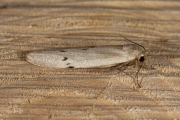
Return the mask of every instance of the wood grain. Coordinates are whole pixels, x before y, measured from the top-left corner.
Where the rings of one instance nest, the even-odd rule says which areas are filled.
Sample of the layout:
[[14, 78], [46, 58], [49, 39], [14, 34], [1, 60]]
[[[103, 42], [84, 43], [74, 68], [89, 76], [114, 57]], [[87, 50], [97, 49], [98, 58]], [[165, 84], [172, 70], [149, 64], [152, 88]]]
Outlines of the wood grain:
[[[180, 44], [179, 40], [180, 32], [180, 2], [176, 0], [155, 0], [157, 1], [149, 0], [144, 1], [138, 0], [129, 0], [125, 1], [121, 0], [109, 0], [103, 1], [99, 0], [95, 1], [91, 0], [45, 0], [33, 0], [29, 1], [19, 0], [14, 1], [10, 0], [1, 0], [0, 7], [0, 101], [0, 120], [21, 119], [78, 119], [108, 119], [116, 120], [123, 119], [180, 119]], [[139, 74], [142, 88], [138, 90], [133, 90], [133, 77], [136, 69], [132, 66], [126, 68], [125, 73], [121, 71], [104, 69], [52, 69], [35, 66], [26, 61], [25, 57], [28, 52], [36, 50], [49, 50], [68, 47], [91, 46], [108, 45], [131, 44], [118, 35], [124, 36], [142, 45], [147, 49], [148, 59], [146, 62], [147, 67], [143, 68]]]

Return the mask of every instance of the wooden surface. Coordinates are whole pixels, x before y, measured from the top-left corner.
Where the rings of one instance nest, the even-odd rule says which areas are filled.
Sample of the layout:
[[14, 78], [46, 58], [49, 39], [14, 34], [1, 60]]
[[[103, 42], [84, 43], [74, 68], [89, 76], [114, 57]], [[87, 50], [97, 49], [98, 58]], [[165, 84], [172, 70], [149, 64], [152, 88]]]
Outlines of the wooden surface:
[[[133, 1], [129, 0], [125, 1], [108, 0], [104, 1], [99, 0], [95, 1], [91, 0], [51, 0], [44, 2], [44, 0], [1, 0], [0, 5], [0, 120], [41, 119], [74, 119], [78, 120], [83, 119], [110, 119], [114, 120], [125, 119], [180, 119], [180, 40], [180, 2], [175, 0], [158, 0], [154, 1], [150, 0], [142, 1], [141, 0]], [[147, 67], [140, 71], [140, 77], [142, 88], [138, 90], [133, 89], [133, 75], [135, 72], [134, 66], [126, 68], [125, 73], [115, 70], [111, 71], [107, 69], [51, 69], [35, 66], [27, 62], [25, 59], [26, 54], [31, 51], [63, 48], [70, 47], [124, 44], [125, 40], [117, 35], [119, 34], [126, 37], [142, 45], [147, 49], [148, 59], [146, 63]]]

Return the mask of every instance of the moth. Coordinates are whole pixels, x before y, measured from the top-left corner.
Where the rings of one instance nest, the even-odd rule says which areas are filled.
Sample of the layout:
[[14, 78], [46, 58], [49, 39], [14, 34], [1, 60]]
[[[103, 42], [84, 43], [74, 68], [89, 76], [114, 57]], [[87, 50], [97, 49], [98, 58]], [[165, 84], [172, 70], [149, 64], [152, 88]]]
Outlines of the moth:
[[142, 67], [142, 66], [146, 59], [146, 51], [144, 47], [124, 37], [126, 39], [130, 41], [135, 44], [116, 45], [112, 46], [93, 46], [85, 47], [69, 48], [65, 48], [57, 50], [37, 51], [31, 52], [27, 54], [26, 60], [31, 63], [38, 66], [54, 68], [98, 68], [113, 67], [118, 66], [127, 65], [130, 63], [135, 63], [138, 67], [135, 78], [136, 78], [135, 83], [137, 87], [141, 87], [138, 81], [138, 73]]

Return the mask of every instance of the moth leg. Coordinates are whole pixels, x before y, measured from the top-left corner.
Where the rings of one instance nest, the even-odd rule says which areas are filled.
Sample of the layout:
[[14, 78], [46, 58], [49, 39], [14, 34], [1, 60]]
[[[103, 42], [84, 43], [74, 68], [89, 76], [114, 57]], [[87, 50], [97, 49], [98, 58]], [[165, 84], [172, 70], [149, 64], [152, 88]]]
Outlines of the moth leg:
[[151, 66], [148, 66], [145, 62], [144, 65], [141, 67], [149, 70], [154, 70], [156, 69]]
[[[134, 83], [136, 87], [140, 88], [140, 85], [136, 79], [136, 78], [125, 72], [126, 68], [127, 68], [128, 64], [123, 65], [125, 66], [120, 66], [118, 67], [117, 65], [116, 69], [120, 72], [121, 71], [127, 75], [128, 75], [133, 79], [133, 83]], [[138, 78], [137, 77], [137, 79], [138, 79]], [[134, 87], [133, 88], [134, 90]]]
[[141, 88], [141, 85], [138, 80], [138, 71], [136, 74], [136, 78], [134, 79], [136, 88]]
[[119, 74], [119, 70], [120, 71], [123, 71], [123, 73], [126, 69], [128, 65], [128, 63], [122, 63], [124, 64], [120, 64], [113, 67], [114, 69], [115, 67], [116, 71], [117, 69]]
[[[120, 70], [121, 71], [126, 69], [126, 64], [119, 64], [117, 65], [106, 68], [101, 68], [101, 72], [104, 72], [111, 73], [115, 72], [115, 74], [118, 74]], [[118, 71], [117, 72], [117, 70], [118, 70]]]
[[[129, 74], [127, 75], [130, 75], [133, 80], [134, 83], [136, 88], [141, 88], [141, 85], [138, 80], [138, 76], [139, 72], [142, 67], [142, 65], [140, 66], [138, 65], [138, 61], [136, 61], [138, 60], [134, 61], [136, 66], [135, 66], [137, 70], [136, 71], [135, 77], [133, 77]], [[114, 66], [111, 68], [116, 68], [118, 71], [118, 73], [121, 71], [125, 73], [126, 75], [127, 73], [125, 71], [128, 65], [129, 65], [128, 61], [127, 63], [119, 64], [121, 65]], [[130, 63], [130, 65], [131, 65], [131, 64]]]
[[[136, 69], [139, 69], [138, 60], [135, 60], [135, 65]], [[137, 71], [136, 70], [136, 72], [137, 72]]]
[[137, 88], [141, 88], [141, 85], [138, 80], [138, 76], [139, 72], [142, 67], [143, 63], [140, 67], [138, 64], [138, 61], [136, 61], [136, 65], [137, 69], [136, 71], [135, 80], [134, 78], [135, 85]]

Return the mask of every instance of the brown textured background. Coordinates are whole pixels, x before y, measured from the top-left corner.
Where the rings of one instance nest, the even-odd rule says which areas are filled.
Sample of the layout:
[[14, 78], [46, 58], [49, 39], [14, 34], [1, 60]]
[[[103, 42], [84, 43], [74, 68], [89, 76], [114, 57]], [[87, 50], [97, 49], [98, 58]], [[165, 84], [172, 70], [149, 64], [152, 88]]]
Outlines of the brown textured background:
[[[0, 120], [7, 119], [61, 119], [114, 119], [112, 120], [125, 119], [180, 119], [180, 44], [179, 40], [180, 32], [180, 2], [177, 0], [155, 0], [157, 1], [149, 0], [143, 1], [139, 0], [135, 1], [129, 0], [96, 0], [37, 0], [1, 0], [0, 5]], [[107, 45], [114, 45], [123, 44], [123, 38], [116, 35], [122, 35], [144, 46], [148, 51], [148, 60], [146, 63], [150, 69], [143, 69], [140, 73], [140, 77], [142, 88], [138, 90], [132, 90], [134, 84], [132, 79], [135, 69], [132, 67], [128, 67], [125, 75], [123, 72], [117, 73], [119, 71], [110, 71], [106, 69], [51, 69], [38, 67], [28, 63], [25, 59], [26, 54], [31, 51], [38, 50], [56, 49], [60, 48], [69, 47]]]

